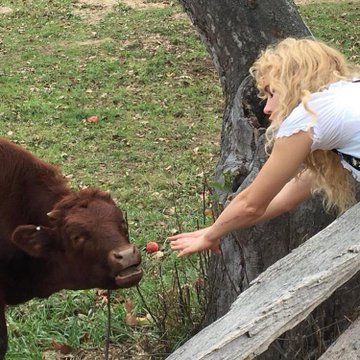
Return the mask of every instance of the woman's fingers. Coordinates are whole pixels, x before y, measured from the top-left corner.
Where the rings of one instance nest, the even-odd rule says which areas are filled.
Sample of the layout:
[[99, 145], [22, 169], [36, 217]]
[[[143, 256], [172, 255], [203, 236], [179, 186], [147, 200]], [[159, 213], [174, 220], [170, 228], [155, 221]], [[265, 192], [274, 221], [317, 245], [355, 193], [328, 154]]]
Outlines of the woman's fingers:
[[175, 239], [174, 240], [173, 236], [170, 242], [171, 249], [178, 252], [178, 256], [180, 257], [188, 255], [205, 250], [210, 249], [213, 253], [217, 254], [221, 253], [219, 245], [220, 245], [220, 241], [218, 240], [214, 243], [210, 243], [206, 241], [202, 238], [198, 236], [188, 236], [184, 233], [182, 236]]
[[192, 233], [180, 233], [182, 234], [178, 234], [168, 237], [169, 240], [172, 241], [183, 238], [188, 236], [190, 236], [188, 235]]
[[192, 246], [196, 240], [197, 239], [187, 238], [183, 238], [177, 240], [171, 241], [170, 245], [173, 250], [177, 250], [182, 249], [189, 246]]
[[190, 243], [185, 243], [187, 244], [182, 244], [180, 251], [178, 253], [178, 257], [187, 256], [197, 252], [201, 251], [196, 244]]
[[178, 243], [173, 243], [175, 242], [171, 243], [171, 249], [174, 250], [181, 250], [185, 247], [184, 244]]
[[183, 239], [185, 238], [173, 241], [172, 241], [170, 245], [172, 250], [179, 251], [178, 256], [181, 256], [189, 254], [194, 252], [197, 250], [193, 251], [190, 251], [191, 248], [194, 247], [194, 242], [196, 242], [196, 239], [189, 238]]

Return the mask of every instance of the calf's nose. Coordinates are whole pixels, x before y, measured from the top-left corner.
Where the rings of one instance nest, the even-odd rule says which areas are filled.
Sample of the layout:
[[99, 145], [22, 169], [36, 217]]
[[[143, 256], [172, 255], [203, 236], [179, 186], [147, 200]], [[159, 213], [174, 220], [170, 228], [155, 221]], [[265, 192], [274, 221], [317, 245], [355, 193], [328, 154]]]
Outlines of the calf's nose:
[[134, 244], [130, 244], [125, 248], [117, 249], [110, 251], [109, 256], [109, 264], [115, 267], [120, 267], [120, 269], [124, 269], [130, 267], [130, 266], [139, 265], [141, 261], [141, 256], [139, 251], [136, 246], [132, 245]]

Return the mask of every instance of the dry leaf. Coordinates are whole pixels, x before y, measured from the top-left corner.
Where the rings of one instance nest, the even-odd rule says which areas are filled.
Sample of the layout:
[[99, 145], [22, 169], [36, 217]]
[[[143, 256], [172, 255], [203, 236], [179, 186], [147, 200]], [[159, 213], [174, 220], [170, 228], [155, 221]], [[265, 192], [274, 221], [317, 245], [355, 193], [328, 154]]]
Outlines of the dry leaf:
[[124, 305], [126, 313], [129, 313], [133, 311], [133, 304], [131, 300], [132, 299], [127, 298], [125, 301]]
[[151, 323], [152, 319], [150, 315], [148, 314], [144, 317], [137, 317], [135, 313], [133, 311], [133, 304], [131, 299], [127, 298], [125, 301], [124, 306], [126, 314], [125, 317], [125, 323], [129, 326], [133, 326], [131, 327], [142, 325], [140, 326], [148, 325]]
[[151, 316], [149, 314], [144, 317], [137, 317], [137, 319], [138, 325], [143, 326], [151, 324], [152, 320]]
[[208, 208], [206, 210], [205, 208], [204, 215], [207, 216], [212, 216], [213, 212], [212, 213], [212, 209]]
[[137, 319], [137, 318], [133, 313], [133, 304], [131, 300], [132, 299], [127, 298], [125, 301], [124, 306], [126, 314], [125, 317], [125, 323], [130, 326], [135, 326], [138, 324]]
[[160, 251], [158, 251], [156, 252], [151, 255], [153, 259], [155, 259], [159, 260], [163, 258], [164, 256], [164, 252]]
[[128, 326], [132, 326], [133, 327], [138, 325], [137, 317], [135, 315], [131, 314], [126, 314], [125, 318], [125, 322]]
[[171, 235], [174, 235], [179, 233], [179, 230], [175, 228], [174, 228], [170, 230]]
[[103, 290], [97, 289], [95, 293], [95, 303], [107, 304], [108, 300], [108, 292], [107, 290]]
[[80, 340], [79, 338], [81, 344], [88, 342], [90, 338], [90, 334], [87, 332], [85, 332], [80, 338]]
[[60, 353], [65, 355], [70, 353], [72, 352], [72, 348], [69, 346], [65, 344], [61, 344], [56, 341], [53, 338], [51, 344], [53, 349], [60, 352]]
[[99, 122], [99, 117], [95, 115], [89, 117], [85, 120], [90, 123], [95, 123]]

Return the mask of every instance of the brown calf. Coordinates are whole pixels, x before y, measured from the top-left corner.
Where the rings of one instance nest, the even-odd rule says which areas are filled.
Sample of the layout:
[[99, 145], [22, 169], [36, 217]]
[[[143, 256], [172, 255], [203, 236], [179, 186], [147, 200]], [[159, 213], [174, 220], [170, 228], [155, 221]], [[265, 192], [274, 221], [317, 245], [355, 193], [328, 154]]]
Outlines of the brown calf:
[[97, 288], [112, 289], [129, 287], [137, 284], [142, 276], [142, 271], [139, 267], [141, 261], [140, 254], [136, 247], [129, 243], [127, 230], [122, 213], [108, 194], [96, 189], [87, 189], [76, 192], [68, 188], [62, 176], [56, 168], [44, 162], [19, 146], [0, 137], [0, 359], [4, 358], [7, 346], [7, 332], [4, 311], [5, 305], [19, 304], [35, 297], [44, 298], [62, 289], [80, 289]]

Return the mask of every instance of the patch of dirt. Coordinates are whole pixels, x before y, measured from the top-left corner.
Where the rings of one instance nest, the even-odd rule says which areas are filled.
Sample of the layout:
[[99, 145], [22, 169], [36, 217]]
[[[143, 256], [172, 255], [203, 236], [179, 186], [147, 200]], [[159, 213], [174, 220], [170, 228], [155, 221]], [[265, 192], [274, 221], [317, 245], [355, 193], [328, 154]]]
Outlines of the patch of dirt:
[[74, 14], [78, 15], [82, 20], [87, 22], [91, 24], [99, 22], [106, 14], [112, 11], [113, 7], [118, 4], [118, 0], [77, 0], [73, 5], [73, 10]]
[[172, 16], [173, 19], [176, 20], [189, 20], [190, 22], [190, 19], [186, 13], [184, 12], [180, 13], [174, 13]]
[[165, 49], [169, 52], [175, 51], [175, 46], [173, 46], [167, 38], [159, 34], [153, 34], [149, 36], [140, 36], [135, 39], [131, 39], [123, 41], [121, 45], [121, 49], [133, 50], [138, 49], [142, 49], [152, 53], [155, 53], [160, 47]]
[[9, 14], [13, 12], [13, 9], [12, 9], [8, 7], [4, 7], [0, 6], [0, 15], [3, 14]]
[[100, 45], [107, 42], [111, 42], [114, 41], [110, 38], [106, 38], [102, 39], [93, 39], [82, 41], [78, 41], [74, 44], [81, 46], [95, 46]]
[[159, 8], [164, 8], [168, 6], [169, 6], [169, 1], [150, 2], [145, 0], [122, 0], [122, 4], [123, 3], [128, 6], [135, 9], [140, 9]]
[[143, 48], [144, 49], [151, 52], [156, 52], [156, 51], [159, 47], [163, 47], [164, 48], [168, 51], [170, 51], [173, 47], [170, 42], [167, 38], [159, 34], [152, 34], [154, 35], [142, 38]]
[[[114, 9], [113, 8], [120, 2], [117, 0], [76, 0], [73, 6], [73, 10], [74, 14], [78, 15], [82, 20], [91, 24], [99, 22], [103, 18], [110, 12]], [[135, 9], [165, 8], [170, 5], [170, 1], [166, 0], [155, 2], [151, 2], [148, 0], [122, 0], [121, 3], [125, 4], [125, 5]]]

